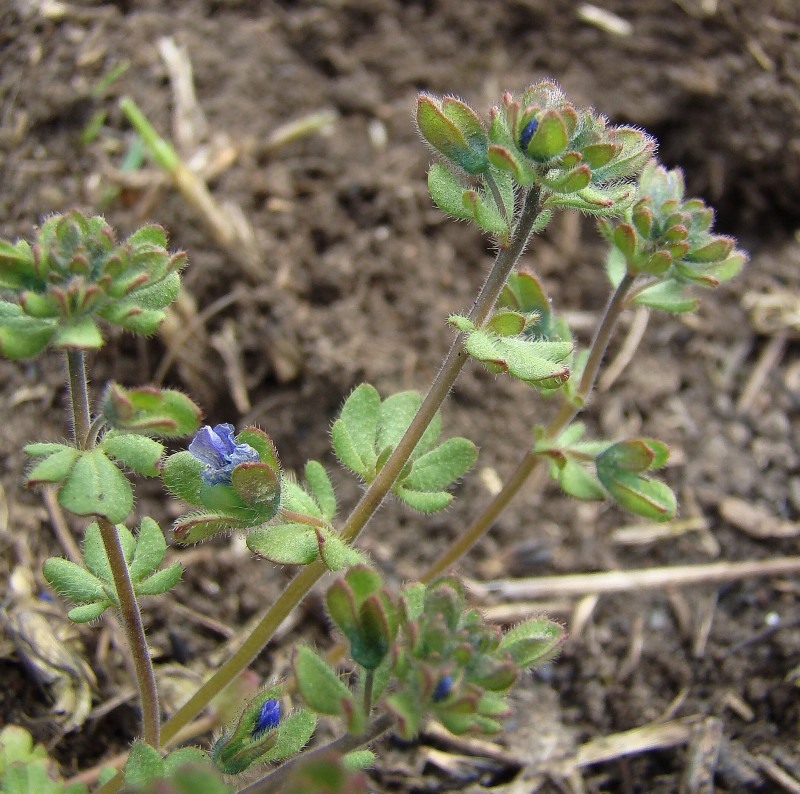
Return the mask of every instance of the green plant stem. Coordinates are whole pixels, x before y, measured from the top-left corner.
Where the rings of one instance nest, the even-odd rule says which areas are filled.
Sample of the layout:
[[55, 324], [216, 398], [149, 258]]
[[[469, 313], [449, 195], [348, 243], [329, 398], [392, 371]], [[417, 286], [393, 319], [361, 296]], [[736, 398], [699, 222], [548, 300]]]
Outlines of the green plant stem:
[[142, 711], [143, 737], [146, 743], [157, 749], [160, 741], [159, 732], [160, 728], [159, 705], [156, 683], [138, 603], [135, 596], [116, 528], [111, 522], [102, 517], [98, 517], [98, 523], [106, 554], [108, 558], [120, 606], [121, 618], [134, 664]]
[[88, 441], [89, 431], [91, 423], [88, 390], [88, 383], [84, 351], [79, 349], [66, 351], [66, 361], [70, 406], [70, 417], [73, 440], [77, 448], [86, 450]]
[[[563, 431], [583, 408], [595, 384], [600, 367], [617, 322], [626, 306], [629, 293], [636, 277], [626, 274], [611, 296], [591, 343], [589, 356], [576, 392], [575, 401], [564, 401], [556, 414], [545, 429], [545, 438], [554, 439]], [[501, 490], [478, 518], [425, 572], [419, 580], [427, 584], [462, 558], [491, 527], [525, 484], [540, 462], [540, 457], [532, 451], [528, 451]]]
[[372, 710], [373, 700], [374, 676], [374, 670], [366, 670], [363, 679], [363, 710], [364, 716], [368, 719]]
[[[328, 569], [318, 560], [300, 571], [274, 603], [244, 642], [222, 666], [162, 727], [162, 738], [165, 743], [195, 716], [257, 657], [282, 622]], [[463, 334], [458, 334], [437, 376], [412, 423], [379, 474], [366, 491], [351, 513], [340, 533], [341, 540], [352, 542], [377, 510], [408, 459], [423, 433], [443, 402], [468, 357], [463, 350]], [[481, 325], [490, 313], [509, 274], [527, 244], [531, 229], [538, 213], [538, 192], [531, 190], [528, 194], [514, 235], [508, 247], [500, 251], [469, 315], [471, 322]], [[102, 794], [109, 794], [113, 789], [104, 790]]]
[[364, 733], [357, 736], [346, 734], [327, 744], [301, 754], [288, 761], [270, 773], [239, 790], [238, 794], [267, 794], [280, 791], [295, 768], [302, 764], [327, 757], [331, 753], [343, 755], [360, 748], [374, 741], [391, 729], [396, 720], [391, 714], [383, 714], [375, 719], [368, 727]]

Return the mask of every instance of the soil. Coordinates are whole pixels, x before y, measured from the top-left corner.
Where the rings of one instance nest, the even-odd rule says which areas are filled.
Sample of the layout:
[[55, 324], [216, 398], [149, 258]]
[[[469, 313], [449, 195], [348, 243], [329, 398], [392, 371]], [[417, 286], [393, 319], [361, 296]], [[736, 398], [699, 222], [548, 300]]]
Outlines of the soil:
[[[309, 457], [325, 461], [335, 478], [343, 515], [359, 494], [329, 454], [328, 428], [344, 398], [359, 382], [370, 381], [383, 393], [427, 386], [452, 339], [443, 319], [470, 306], [493, 252], [476, 231], [449, 221], [430, 205], [424, 177], [429, 158], [412, 125], [416, 92], [455, 93], [481, 109], [543, 77], [555, 78], [575, 102], [593, 104], [616, 122], [638, 124], [658, 136], [662, 161], [685, 169], [688, 189], [717, 207], [717, 231], [736, 235], [753, 257], [742, 277], [705, 298], [698, 314], [680, 320], [652, 315], [637, 358], [585, 412], [591, 430], [615, 436], [643, 433], [670, 443], [673, 462], [665, 472], [692, 524], [669, 534], [619, 533], [634, 522], [612, 506], [571, 503], [553, 486], [526, 489], [459, 569], [474, 580], [768, 559], [795, 554], [800, 530], [800, 367], [797, 330], [800, 243], [800, 11], [795, 0], [604, 0], [602, 7], [630, 24], [627, 36], [588, 22], [578, 2], [458, 0], [203, 0], [96, 3], [0, 0], [0, 236], [27, 237], [45, 214], [75, 208], [102, 213], [124, 235], [147, 219], [164, 224], [174, 246], [189, 252], [186, 291], [200, 310], [225, 297], [166, 371], [164, 384], [188, 390], [202, 403], [208, 422], [258, 423], [273, 436], [287, 470], [298, 470]], [[506, 755], [491, 763], [430, 733], [409, 747], [388, 742], [370, 776], [375, 791], [454, 791], [458, 790], [659, 792], [706, 791], [694, 764], [700, 757], [719, 792], [799, 790], [797, 675], [800, 617], [797, 577], [784, 575], [557, 600], [548, 607], [572, 632], [559, 661], [517, 686], [509, 731], [497, 739]], [[546, 420], [555, 407], [526, 388], [470, 366], [445, 408], [445, 432], [466, 434], [482, 448], [477, 470], [461, 484], [453, 508], [428, 520], [388, 504], [369, 527], [362, 544], [395, 584], [419, 574], [490, 500], [491, 482], [508, 476], [524, 452], [532, 424]], [[173, 90], [156, 44], [166, 35], [187, 49], [207, 130], [189, 149], [236, 154], [209, 182], [214, 198], [237, 206], [252, 226], [268, 275], [257, 285], [150, 165], [136, 185], [114, 186], [132, 136], [116, 105], [120, 95], [133, 96], [159, 131], [172, 131]], [[223, 641], [272, 601], [290, 574], [249, 557], [238, 538], [174, 553], [188, 564], [185, 579], [170, 598], [145, 605], [155, 662], [209, 670]], [[20, 488], [25, 441], [63, 437], [63, 374], [55, 355], [28, 364], [0, 363], [2, 487], [0, 568], [5, 578], [17, 564], [38, 572], [45, 557], [62, 553], [39, 497]], [[80, 732], [54, 728], [49, 693], [34, 681], [8, 635], [0, 645], [0, 719], [25, 725], [52, 748], [67, 777], [125, 749], [137, 726], [121, 655], [100, 627], [79, 632], [96, 675], [95, 706], [124, 693], [119, 706], [96, 710]], [[524, 255], [585, 342], [606, 299], [601, 248], [591, 222], [564, 216]], [[162, 337], [141, 343], [116, 334], [91, 364], [97, 390], [110, 378], [130, 385], [152, 381], [167, 350]], [[267, 679], [285, 674], [293, 643], [333, 641], [314, 594], [253, 668]], [[633, 752], [632, 744], [578, 769], [573, 755], [582, 743], [658, 721], [692, 726], [689, 737]], [[329, 130], [271, 148], [270, 135], [281, 125], [321, 109], [337, 114]], [[148, 482], [139, 489], [138, 509], [169, 524], [177, 510]], [[95, 137], [81, 138], [98, 110], [107, 114]], [[97, 83], [115, 67], [128, 67], [104, 90]], [[627, 318], [609, 356], [614, 358], [631, 320]], [[536, 778], [549, 758], [550, 776]], [[551, 759], [567, 759], [556, 774]]]

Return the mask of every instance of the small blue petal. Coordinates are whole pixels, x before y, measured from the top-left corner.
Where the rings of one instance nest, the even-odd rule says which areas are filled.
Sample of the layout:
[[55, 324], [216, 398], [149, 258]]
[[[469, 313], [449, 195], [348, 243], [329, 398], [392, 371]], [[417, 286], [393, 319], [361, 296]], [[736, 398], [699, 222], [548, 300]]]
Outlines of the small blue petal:
[[259, 461], [258, 453], [248, 443], [237, 444], [234, 439], [235, 427], [227, 422], [213, 427], [205, 426], [200, 429], [187, 449], [196, 458], [206, 465], [200, 475], [206, 485], [214, 485], [222, 483], [230, 484], [232, 469], [242, 463]]
[[277, 727], [280, 721], [281, 715], [281, 709], [279, 701], [275, 699], [268, 699], [262, 704], [258, 718], [251, 732], [252, 737], [256, 738], [262, 734]]
[[440, 702], [449, 696], [452, 690], [454, 681], [452, 676], [448, 675], [440, 679], [437, 684], [432, 695], [432, 701], [436, 703]]
[[520, 147], [523, 151], [527, 150], [528, 145], [538, 127], [539, 121], [533, 117], [525, 126], [520, 134], [519, 143]]

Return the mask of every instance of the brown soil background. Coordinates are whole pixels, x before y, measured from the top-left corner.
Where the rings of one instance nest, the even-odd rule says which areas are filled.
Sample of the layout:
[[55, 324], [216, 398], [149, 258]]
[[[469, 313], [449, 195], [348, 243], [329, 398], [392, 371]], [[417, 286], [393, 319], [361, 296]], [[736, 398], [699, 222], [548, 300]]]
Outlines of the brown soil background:
[[[800, 386], [797, 333], [800, 206], [800, 9], [794, 0], [604, 0], [600, 5], [631, 23], [633, 35], [619, 37], [581, 19], [578, 3], [529, 0], [490, 3], [473, 0], [278, 2], [250, 0], [124, 1], [109, 4], [0, 1], [0, 236], [26, 236], [45, 214], [75, 207], [102, 212], [122, 234], [151, 219], [168, 227], [173, 245], [190, 253], [185, 288], [200, 309], [227, 295], [232, 298], [185, 347], [165, 383], [192, 391], [211, 421], [256, 422], [272, 435], [289, 470], [314, 457], [330, 465], [345, 515], [359, 491], [337, 468], [328, 449], [327, 428], [350, 389], [366, 379], [383, 392], [427, 386], [452, 338], [443, 318], [469, 306], [492, 254], [476, 231], [443, 218], [427, 197], [424, 174], [430, 157], [412, 127], [413, 101], [418, 90], [457, 94], [481, 109], [543, 77], [556, 78], [575, 102], [593, 104], [614, 121], [641, 125], [660, 138], [662, 161], [685, 168], [689, 189], [718, 208], [718, 231], [737, 235], [753, 257], [745, 275], [705, 299], [697, 315], [679, 320], [652, 316], [639, 355], [609, 391], [594, 398], [585, 419], [598, 433], [654, 435], [672, 445], [674, 461], [665, 474], [682, 499], [684, 517], [703, 517], [706, 528], [627, 546], [614, 532], [632, 521], [612, 507], [567, 502], [552, 485], [524, 492], [461, 568], [473, 580], [778, 557], [796, 553], [800, 496], [798, 465]], [[541, 759], [569, 754], [582, 742], [666, 718], [716, 717], [723, 727], [715, 778], [717, 791], [793, 790], [773, 768], [800, 779], [798, 692], [792, 682], [800, 645], [797, 579], [787, 576], [602, 596], [555, 665], [520, 682], [508, 733], [499, 739], [523, 769], [455, 757], [460, 750], [426, 735], [413, 747], [386, 746], [372, 775], [376, 791], [457, 790], [675, 792], [692, 756], [684, 743], [588, 766], [570, 781], [539, 783], [533, 775]], [[126, 188], [117, 199], [102, 203], [132, 136], [115, 103], [123, 93], [134, 97], [161, 132], [171, 131], [173, 94], [155, 43], [167, 34], [187, 48], [215, 152], [223, 138], [238, 156], [210, 185], [217, 200], [237, 203], [253, 228], [270, 277], [254, 286], [174, 191], [160, 187]], [[413, 578], [491, 498], [486, 483], [513, 470], [534, 422], [545, 420], [554, 407], [521, 385], [495, 378], [473, 366], [463, 375], [445, 411], [445, 432], [469, 435], [482, 451], [451, 510], [427, 520], [388, 504], [364, 535], [363, 546], [394, 582]], [[289, 574], [248, 556], [239, 542], [223, 540], [180, 554], [189, 564], [184, 581], [169, 598], [145, 606], [156, 661], [207, 669], [224, 633], [178, 611], [177, 602], [235, 629], [268, 606]], [[8, 510], [0, 511], [0, 570], [5, 578], [13, 567], [62, 553], [38, 496], [20, 490], [24, 441], [63, 437], [61, 364], [51, 355], [30, 364], [0, 363], [2, 485]], [[6, 637], [0, 648], [0, 721], [22, 723], [51, 745], [67, 776], [125, 748], [137, 725], [131, 701], [91, 719], [80, 734], [60, 735], [47, 718], [49, 702]], [[601, 251], [591, 223], [563, 217], [525, 255], [525, 265], [541, 273], [558, 309], [572, 312], [584, 341], [606, 298]], [[110, 378], [132, 385], [149, 381], [166, 351], [163, 341], [114, 336], [92, 365], [97, 389]], [[293, 642], [331, 643], [318, 597], [312, 596], [254, 668], [266, 678], [284, 674]], [[98, 704], [128, 686], [117, 649], [104, 652], [101, 629], [80, 632], [99, 679]], [[264, 143], [277, 126], [323, 108], [339, 114], [330, 130], [269, 151]], [[168, 523], [177, 512], [149, 482], [141, 486], [138, 508]], [[735, 496], [771, 516], [764, 538], [724, 503]], [[83, 145], [80, 132], [100, 108], [109, 114], [96, 140]], [[99, 97], [91, 89], [108, 70], [127, 61], [128, 71]], [[741, 401], [759, 363], [777, 351], [756, 394]], [[551, 613], [575, 626], [574, 602], [561, 601]], [[784, 312], [747, 311], [757, 301], [782, 300]]]

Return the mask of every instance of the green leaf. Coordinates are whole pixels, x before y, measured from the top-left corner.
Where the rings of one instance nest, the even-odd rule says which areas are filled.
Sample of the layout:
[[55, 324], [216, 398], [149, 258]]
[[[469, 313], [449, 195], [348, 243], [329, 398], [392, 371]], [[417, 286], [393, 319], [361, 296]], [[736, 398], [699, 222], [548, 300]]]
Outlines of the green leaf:
[[58, 500], [63, 508], [79, 516], [98, 515], [106, 518], [113, 524], [121, 523], [130, 513], [133, 507], [133, 494], [130, 484], [115, 464], [111, 462], [101, 449], [82, 451], [58, 492]]
[[352, 589], [343, 579], [337, 579], [328, 589], [325, 596], [326, 608], [332, 620], [343, 634], [349, 638], [358, 632], [358, 620], [356, 599]]
[[367, 479], [374, 475], [374, 469], [377, 458], [375, 445], [381, 401], [378, 391], [368, 384], [360, 384], [346, 400], [339, 418], [334, 424], [331, 432], [334, 451], [341, 463], [355, 473]]
[[630, 472], [618, 471], [612, 476], [601, 476], [598, 470], [598, 477], [614, 499], [625, 509], [635, 514], [658, 522], [670, 520], [674, 517], [677, 509], [677, 502], [674, 494], [666, 484], [657, 480], [646, 478]]
[[265, 763], [278, 761], [296, 755], [310, 741], [317, 723], [316, 716], [306, 709], [300, 709], [282, 719], [277, 729], [277, 739], [274, 746], [264, 755], [259, 758], [259, 762]]
[[336, 535], [320, 528], [317, 532], [320, 558], [331, 571], [337, 571], [343, 568], [365, 562], [365, 557], [353, 547], [343, 541]]
[[229, 532], [235, 530], [247, 528], [247, 522], [227, 515], [199, 511], [180, 517], [176, 522], [173, 528], [173, 536], [176, 542], [185, 545], [201, 542], [217, 534]]
[[490, 319], [487, 324], [486, 328], [501, 336], [515, 336], [521, 334], [525, 327], [526, 323], [526, 319], [524, 315], [518, 312], [506, 310], [499, 310]]
[[200, 490], [203, 485], [201, 474], [204, 467], [203, 463], [187, 451], [182, 451], [167, 457], [163, 465], [161, 474], [163, 483], [167, 490], [176, 497], [190, 504], [201, 505]]
[[379, 413], [378, 428], [375, 444], [378, 451], [387, 448], [394, 449], [405, 433], [418, 410], [423, 398], [418, 391], [403, 391], [391, 395], [381, 402]]
[[533, 340], [517, 337], [500, 337], [483, 328], [468, 335], [464, 346], [468, 353], [479, 360], [493, 372], [505, 372], [531, 385], [543, 388], [554, 388], [564, 383], [569, 375], [569, 370], [563, 363], [572, 350], [572, 344], [568, 342], [543, 340]]
[[175, 390], [146, 387], [128, 390], [123, 388], [118, 384], [112, 383], [106, 391], [103, 400], [103, 415], [109, 425], [119, 430], [150, 436], [169, 438], [177, 438], [195, 433], [199, 426], [201, 415], [200, 409], [185, 395]]
[[446, 488], [464, 475], [474, 464], [477, 459], [477, 447], [468, 439], [456, 437], [448, 439], [436, 448], [414, 461], [409, 475], [403, 479], [401, 484], [403, 488], [419, 491], [439, 491]]
[[23, 451], [28, 455], [32, 457], [44, 457], [60, 451], [66, 448], [73, 449], [72, 445], [68, 444], [52, 442], [34, 442], [24, 446]]
[[[613, 444], [597, 457], [596, 462], [598, 469], [610, 472], [614, 470], [621, 470], [638, 473], [653, 467], [658, 467], [665, 462], [668, 456], [668, 448], [659, 442], [651, 444], [649, 439], [631, 439]], [[661, 464], [655, 463], [657, 455]]]
[[553, 658], [558, 652], [566, 636], [565, 628], [557, 623], [546, 618], [534, 618], [518, 625], [506, 632], [499, 645], [500, 650], [508, 651], [517, 665], [526, 668], [541, 664]]
[[566, 494], [582, 500], [602, 500], [606, 499], [606, 493], [597, 478], [584, 466], [568, 457], [559, 471], [558, 480], [560, 485]]
[[82, 316], [68, 323], [64, 320], [58, 325], [52, 340], [53, 346], [57, 348], [78, 349], [97, 349], [103, 346], [103, 337], [93, 318], [89, 316]]
[[583, 164], [564, 173], [557, 172], [555, 177], [542, 178], [542, 184], [548, 189], [556, 193], [566, 194], [575, 193], [586, 188], [591, 183], [591, 170], [587, 165]]
[[236, 443], [245, 443], [252, 447], [258, 454], [261, 463], [270, 466], [276, 473], [280, 472], [280, 463], [277, 450], [269, 435], [262, 430], [256, 427], [248, 426], [241, 431], [235, 438]]
[[130, 578], [135, 583], [154, 572], [161, 564], [166, 553], [167, 545], [162, 530], [152, 518], [144, 517], [141, 522], [135, 550], [129, 569]]
[[[257, 509], [259, 520], [266, 521], [272, 518], [277, 512], [280, 504], [281, 490], [279, 473], [268, 464], [257, 462], [246, 462], [234, 467], [231, 477], [231, 484], [236, 493], [247, 504]], [[213, 506], [205, 502], [203, 491], [201, 489], [201, 497], [208, 508]]]
[[349, 704], [354, 710], [356, 706], [354, 697], [348, 688], [335, 672], [312, 650], [305, 646], [299, 646], [294, 662], [294, 668], [298, 691], [308, 706], [317, 713], [329, 715], [345, 716], [345, 704]]
[[346, 769], [353, 771], [364, 769], [374, 765], [376, 760], [376, 754], [369, 750], [356, 750], [350, 752], [343, 756], [342, 762]]
[[428, 172], [428, 188], [431, 198], [436, 206], [448, 215], [460, 219], [471, 219], [472, 215], [469, 209], [465, 206], [462, 198], [465, 188], [457, 177], [451, 170], [441, 163], [433, 163]]
[[313, 460], [306, 462], [305, 471], [305, 478], [313, 496], [322, 511], [320, 517], [326, 521], [331, 522], [336, 514], [337, 504], [334, 490], [329, 477], [324, 467], [319, 462]]
[[[46, 483], [58, 483], [66, 479], [80, 454], [78, 450], [73, 447], [58, 444], [58, 449], [49, 454], [46, 458], [31, 468], [26, 477], [26, 486], [31, 487]], [[27, 445], [26, 452], [33, 454], [27, 451], [32, 445]]]
[[446, 508], [453, 500], [453, 496], [446, 492], [429, 492], [417, 491], [409, 489], [396, 485], [393, 489], [393, 493], [402, 501], [413, 509], [423, 513], [431, 513], [440, 511]]
[[200, 498], [202, 505], [211, 511], [226, 515], [235, 520], [252, 524], [257, 517], [256, 507], [244, 501], [232, 486], [224, 483], [218, 483], [210, 486], [204, 483], [200, 489]]
[[126, 786], [142, 786], [147, 785], [164, 776], [165, 763], [159, 751], [142, 741], [135, 741], [131, 749], [124, 770]]
[[486, 148], [488, 141], [486, 133], [475, 112], [465, 104], [451, 97], [446, 97], [442, 102], [431, 96], [423, 94], [418, 97], [416, 117], [418, 129], [427, 142], [442, 155], [470, 174], [477, 174], [485, 171], [489, 164], [486, 158]]
[[67, 615], [70, 620], [76, 623], [89, 623], [99, 618], [107, 608], [114, 605], [111, 601], [106, 599], [105, 601], [78, 606], [68, 611]]
[[525, 186], [532, 184], [536, 177], [536, 172], [508, 145], [490, 144], [487, 151], [487, 158], [493, 166], [503, 172], [509, 173], [518, 185]]
[[113, 580], [113, 576], [105, 550], [98, 524], [93, 521], [86, 529], [84, 537], [83, 548], [83, 559], [88, 569], [103, 582], [109, 582]]
[[106, 433], [101, 442], [100, 446], [108, 455], [135, 472], [144, 476], [153, 477], [158, 476], [160, 472], [160, 462], [164, 454], [164, 445], [146, 436], [110, 430]]
[[548, 109], [538, 117], [538, 125], [526, 148], [527, 154], [535, 160], [545, 162], [564, 152], [569, 142], [569, 138], [565, 123], [560, 113], [552, 109]]
[[289, 476], [286, 476], [282, 482], [281, 507], [286, 510], [325, 520], [321, 509], [315, 498]]
[[257, 529], [248, 533], [246, 540], [248, 548], [254, 553], [277, 564], [298, 565], [308, 565], [317, 559], [319, 552], [317, 536], [313, 528], [302, 524], [280, 524]]
[[673, 314], [680, 314], [695, 311], [700, 303], [698, 299], [686, 295], [684, 286], [671, 279], [666, 281], [656, 283], [642, 290], [636, 297], [634, 301], [636, 304], [646, 306]]
[[164, 776], [170, 778], [182, 765], [193, 764], [207, 764], [209, 760], [208, 754], [202, 748], [189, 746], [177, 749], [171, 752], [164, 760]]
[[33, 318], [23, 314], [19, 306], [5, 301], [0, 301], [0, 353], [7, 358], [14, 360], [33, 358], [46, 348], [55, 333], [56, 325], [54, 320]]
[[38, 279], [34, 265], [33, 257], [30, 245], [25, 241], [20, 240], [15, 244], [3, 239], [0, 243], [0, 289], [6, 289], [15, 291], [26, 286], [32, 286]]
[[166, 568], [159, 570], [135, 584], [135, 592], [137, 596], [147, 596], [160, 595], [167, 592], [175, 586], [181, 579], [183, 572], [183, 567], [180, 562], [176, 562]]
[[44, 563], [42, 571], [46, 580], [60, 596], [77, 604], [86, 604], [107, 600], [102, 581], [88, 571], [71, 561], [61, 558], [50, 558]]
[[491, 195], [475, 190], [465, 190], [462, 195], [462, 201], [477, 225], [484, 231], [492, 234], [505, 235], [509, 232], [508, 222], [501, 212]]

